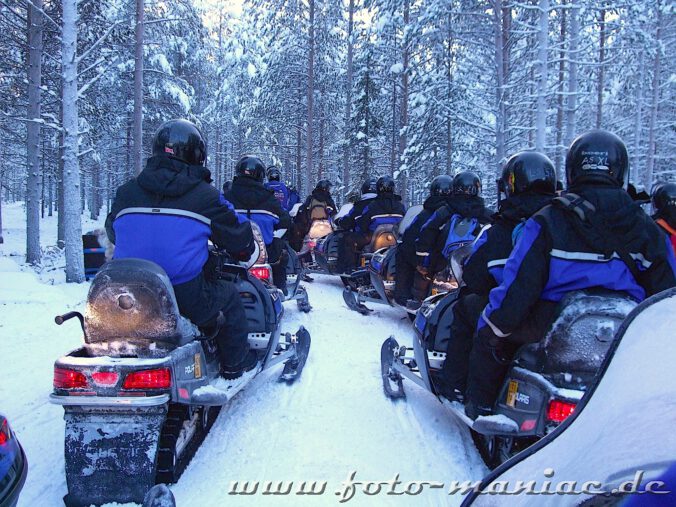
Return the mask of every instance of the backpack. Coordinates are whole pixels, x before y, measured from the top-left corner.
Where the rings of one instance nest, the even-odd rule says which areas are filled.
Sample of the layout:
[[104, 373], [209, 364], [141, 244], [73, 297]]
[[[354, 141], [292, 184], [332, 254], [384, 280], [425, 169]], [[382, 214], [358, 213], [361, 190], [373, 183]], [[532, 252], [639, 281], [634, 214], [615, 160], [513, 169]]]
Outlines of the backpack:
[[636, 281], [640, 280], [641, 274], [634, 260], [621, 239], [613, 236], [599, 222], [595, 213], [596, 209], [593, 204], [576, 194], [572, 193], [568, 193], [553, 199], [552, 203], [556, 206], [576, 215], [581, 221], [589, 223], [600, 236], [606, 240], [614, 248], [615, 252], [625, 264]]
[[313, 197], [310, 203], [308, 210], [310, 221], [321, 220], [326, 220], [329, 218], [328, 213], [326, 207], [326, 203], [317, 199]]
[[462, 246], [472, 242], [475, 238], [475, 232], [479, 223], [478, 218], [465, 218], [457, 214], [454, 214], [450, 221], [449, 233], [446, 239], [442, 253], [445, 258], [449, 259], [451, 254], [457, 249]]

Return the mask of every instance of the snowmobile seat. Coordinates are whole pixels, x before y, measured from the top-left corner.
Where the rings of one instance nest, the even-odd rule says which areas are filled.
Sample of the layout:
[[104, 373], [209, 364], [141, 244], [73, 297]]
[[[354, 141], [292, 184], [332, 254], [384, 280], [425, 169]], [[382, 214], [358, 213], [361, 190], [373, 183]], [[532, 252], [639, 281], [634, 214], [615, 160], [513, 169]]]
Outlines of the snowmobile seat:
[[158, 265], [147, 260], [130, 258], [114, 260], [104, 265], [95, 277], [89, 290], [84, 322], [85, 344], [95, 344], [104, 342], [145, 343], [155, 342], [157, 346], [164, 349], [177, 347], [194, 339], [195, 335], [194, 329], [187, 320], [180, 316], [172, 285], [165, 271]]
[[570, 292], [560, 303], [550, 328], [544, 339], [536, 343], [525, 345], [518, 350], [517, 359], [519, 365], [532, 371], [548, 376], [574, 378], [585, 385], [594, 378], [614, 340], [618, 329], [630, 311], [638, 304], [625, 294], [599, 289], [581, 291]]

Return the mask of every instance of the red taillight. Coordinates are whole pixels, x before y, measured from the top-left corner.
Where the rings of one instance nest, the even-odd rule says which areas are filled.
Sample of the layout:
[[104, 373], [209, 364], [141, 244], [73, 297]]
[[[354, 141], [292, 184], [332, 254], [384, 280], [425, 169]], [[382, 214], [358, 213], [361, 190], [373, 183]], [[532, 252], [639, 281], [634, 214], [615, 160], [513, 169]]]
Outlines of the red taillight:
[[314, 241], [308, 241], [307, 244], [308, 249], [310, 250], [314, 250], [316, 247], [316, 242]]
[[547, 414], [547, 419], [554, 422], [561, 423], [571, 415], [574, 411], [577, 404], [554, 399], [550, 402], [548, 407]]
[[159, 369], [154, 369], [138, 371], [130, 373], [126, 376], [123, 386], [123, 389], [131, 390], [134, 389], [150, 390], [155, 389], [166, 389], [171, 387], [171, 371], [167, 368], [161, 368]]
[[53, 387], [59, 389], [70, 389], [87, 388], [87, 380], [84, 374], [77, 371], [55, 367], [54, 370]]
[[255, 277], [261, 280], [269, 281], [271, 277], [270, 269], [267, 267], [256, 266], [249, 269], [250, 273]]
[[113, 386], [117, 384], [119, 376], [117, 372], [93, 372], [92, 377], [94, 381], [97, 385], [106, 386]]
[[8, 425], [6, 420], [5, 419], [0, 427], [0, 446], [4, 446], [10, 439], [11, 437]]

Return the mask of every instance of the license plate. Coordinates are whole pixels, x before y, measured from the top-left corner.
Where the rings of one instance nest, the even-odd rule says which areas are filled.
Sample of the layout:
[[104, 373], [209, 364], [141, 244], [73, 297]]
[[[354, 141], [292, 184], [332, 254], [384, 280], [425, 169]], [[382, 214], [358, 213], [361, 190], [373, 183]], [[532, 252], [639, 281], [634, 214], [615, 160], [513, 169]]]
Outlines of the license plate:
[[515, 407], [518, 389], [518, 382], [514, 380], [510, 380], [508, 385], [508, 389], [506, 401], [506, 404], [511, 407]]

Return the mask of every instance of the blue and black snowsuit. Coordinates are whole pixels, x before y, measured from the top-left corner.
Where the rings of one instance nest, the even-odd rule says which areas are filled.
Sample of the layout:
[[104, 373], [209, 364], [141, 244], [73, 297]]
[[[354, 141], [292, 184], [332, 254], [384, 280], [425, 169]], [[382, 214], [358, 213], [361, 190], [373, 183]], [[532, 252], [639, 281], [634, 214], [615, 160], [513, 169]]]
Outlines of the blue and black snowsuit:
[[[468, 396], [475, 405], [482, 408], [492, 406], [507, 368], [495, 360], [494, 348], [498, 348], [500, 355], [511, 355], [520, 344], [536, 342], [542, 339], [551, 322], [558, 303], [571, 291], [593, 288], [601, 288], [624, 293], [638, 302], [652, 295], [676, 285], [676, 259], [667, 238], [625, 191], [620, 188], [588, 184], [569, 189], [569, 195], [579, 196], [594, 207], [594, 211], [586, 210], [584, 220], [578, 213], [555, 200], [528, 220], [504, 268], [501, 283], [489, 293], [489, 301], [482, 313], [477, 327], [478, 337], [472, 349], [468, 382]], [[630, 268], [622, 258], [634, 259]], [[576, 210], [587, 209], [579, 204]]]
[[425, 201], [421, 212], [416, 217], [400, 238], [396, 253], [395, 289], [394, 294], [395, 301], [399, 304], [405, 306], [407, 301], [413, 297], [417, 299], [423, 299], [427, 294], [419, 294], [412, 289], [426, 284], [416, 282], [417, 267], [416, 241], [424, 224], [428, 221], [435, 212], [451, 202], [454, 196], [429, 196]]
[[280, 203], [283, 209], [287, 211], [287, 212], [291, 210], [290, 203], [289, 205], [290, 194], [289, 190], [283, 182], [279, 181], [266, 182], [265, 186], [269, 189], [273, 191], [275, 197]]
[[233, 284], [222, 281], [208, 281], [202, 272], [208, 259], [208, 239], [238, 259], [248, 259], [255, 249], [250, 223], [236, 214], [231, 204], [224, 199], [221, 193], [210, 184], [210, 172], [203, 166], [192, 166], [178, 160], [163, 156], [154, 156], [149, 158], [143, 171], [135, 178], [119, 187], [106, 222], [106, 231], [111, 242], [115, 244], [114, 258], [141, 258], [157, 263], [166, 271], [172, 283], [180, 312], [198, 326], [208, 328], [213, 327], [220, 311], [226, 319], [217, 337], [222, 365], [237, 366], [248, 352], [246, 316], [237, 289]]
[[354, 231], [357, 226], [357, 222], [363, 214], [365, 209], [373, 200], [377, 198], [377, 194], [373, 193], [367, 193], [362, 195], [358, 201], [357, 201], [346, 215], [336, 220], [336, 224], [342, 231]]
[[442, 390], [465, 392], [469, 359], [472, 346], [472, 342], [481, 312], [487, 304], [490, 291], [502, 282], [504, 267], [516, 241], [526, 221], [539, 210], [550, 203], [554, 195], [550, 195], [527, 192], [504, 199], [500, 204], [500, 210], [492, 218], [492, 226], [484, 230], [473, 244], [471, 254], [465, 261], [463, 268], [463, 286], [453, 309], [454, 317], [451, 327], [451, 338], [448, 343], [446, 360], [441, 372]]
[[[463, 242], [472, 241], [478, 234], [483, 226], [490, 221], [490, 214], [485, 206], [482, 198], [477, 196], [458, 195], [453, 197], [451, 201], [444, 207], [440, 208], [425, 222], [415, 243], [418, 266], [425, 269], [432, 276], [446, 267], [453, 251]], [[465, 219], [472, 222], [466, 238], [455, 238], [454, 233], [454, 227], [457, 221]]]
[[283, 239], [275, 237], [275, 230], [288, 230], [292, 225], [290, 217], [287, 211], [283, 209], [281, 204], [276, 198], [272, 190], [265, 187], [261, 182], [246, 176], [236, 176], [230, 190], [225, 194], [225, 198], [235, 207], [237, 213], [246, 217], [253, 221], [259, 226], [265, 243], [269, 261], [273, 269], [274, 284], [283, 291], [286, 287], [286, 259], [282, 258], [282, 253], [285, 252]]
[[381, 225], [391, 224], [396, 225], [403, 219], [406, 209], [402, 202], [400, 196], [392, 194], [382, 194], [368, 202], [361, 212], [361, 216], [355, 218], [354, 230], [348, 232], [343, 236], [340, 246], [338, 272], [349, 273], [356, 268], [357, 259], [361, 250], [370, 243], [374, 231]]

